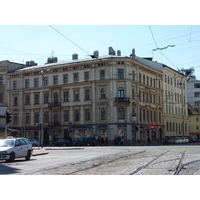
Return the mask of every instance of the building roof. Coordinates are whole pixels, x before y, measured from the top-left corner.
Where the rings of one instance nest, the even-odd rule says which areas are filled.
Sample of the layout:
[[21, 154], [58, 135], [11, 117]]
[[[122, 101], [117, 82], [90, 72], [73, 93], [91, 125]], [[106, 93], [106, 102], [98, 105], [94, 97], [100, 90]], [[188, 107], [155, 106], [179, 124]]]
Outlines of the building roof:
[[198, 109], [192, 106], [188, 103], [188, 115], [200, 115], [200, 111], [199, 113], [197, 110]]

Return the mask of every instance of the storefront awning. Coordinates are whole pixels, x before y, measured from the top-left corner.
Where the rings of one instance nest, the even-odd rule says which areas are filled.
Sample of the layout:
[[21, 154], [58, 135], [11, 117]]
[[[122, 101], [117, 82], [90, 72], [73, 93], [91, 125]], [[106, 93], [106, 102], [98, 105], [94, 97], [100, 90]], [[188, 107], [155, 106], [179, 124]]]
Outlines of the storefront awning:
[[151, 129], [149, 127], [142, 125], [140, 125], [140, 128], [147, 129]]
[[9, 128], [7, 128], [7, 131], [10, 132], [20, 132], [20, 130]]
[[158, 129], [158, 126], [148, 126], [149, 128], [154, 129]]
[[93, 127], [90, 125], [86, 125], [88, 126], [72, 126], [68, 129], [71, 130], [83, 130], [90, 129]]
[[100, 129], [98, 130], [102, 129], [106, 129], [107, 127], [107, 125], [103, 124], [105, 125], [101, 124], [103, 125], [98, 125], [96, 129]]

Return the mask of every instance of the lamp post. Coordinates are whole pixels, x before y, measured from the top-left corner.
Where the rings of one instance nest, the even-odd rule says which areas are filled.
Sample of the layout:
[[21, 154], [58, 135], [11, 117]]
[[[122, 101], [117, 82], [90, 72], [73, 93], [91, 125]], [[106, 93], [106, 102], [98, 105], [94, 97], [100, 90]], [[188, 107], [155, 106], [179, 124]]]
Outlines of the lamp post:
[[[41, 112], [40, 116], [41, 130], [40, 128], [41, 134], [41, 146], [43, 149], [43, 145], [44, 131], [43, 129], [44, 125], [44, 106], [43, 108], [44, 102], [44, 74], [48, 72], [50, 69], [48, 69], [44, 70], [40, 71], [40, 72], [42, 76], [42, 99], [41, 103], [42, 101]], [[37, 71], [39, 71], [38, 69]]]

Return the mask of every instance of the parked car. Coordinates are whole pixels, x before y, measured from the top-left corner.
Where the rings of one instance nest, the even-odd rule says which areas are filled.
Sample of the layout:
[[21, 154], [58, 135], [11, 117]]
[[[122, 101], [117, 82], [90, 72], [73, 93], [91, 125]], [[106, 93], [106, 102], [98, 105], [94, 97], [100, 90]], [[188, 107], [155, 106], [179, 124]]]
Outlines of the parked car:
[[74, 145], [77, 146], [96, 146], [97, 144], [97, 140], [93, 137], [87, 137], [85, 138], [80, 138], [74, 141]]
[[190, 143], [198, 142], [198, 138], [196, 137], [190, 137], [189, 140]]
[[37, 140], [33, 139], [29, 139], [29, 140], [33, 147], [34, 146], [38, 146], [38, 144], [39, 144]]
[[12, 162], [17, 158], [25, 157], [26, 160], [30, 160], [32, 154], [33, 148], [32, 150], [32, 146], [29, 140], [25, 138], [15, 138], [11, 136], [10, 136], [5, 139], [1, 140], [0, 141], [0, 160], [4, 160]]
[[73, 142], [72, 144], [72, 141], [65, 139], [59, 139], [55, 141], [50, 145], [53, 146], [72, 146]]
[[175, 137], [175, 143], [178, 144], [182, 143], [182, 138], [178, 137]]
[[188, 143], [189, 141], [190, 140], [186, 137], [182, 137], [182, 143]]
[[173, 137], [166, 137], [164, 141], [164, 144], [174, 144], [175, 142], [175, 138]]

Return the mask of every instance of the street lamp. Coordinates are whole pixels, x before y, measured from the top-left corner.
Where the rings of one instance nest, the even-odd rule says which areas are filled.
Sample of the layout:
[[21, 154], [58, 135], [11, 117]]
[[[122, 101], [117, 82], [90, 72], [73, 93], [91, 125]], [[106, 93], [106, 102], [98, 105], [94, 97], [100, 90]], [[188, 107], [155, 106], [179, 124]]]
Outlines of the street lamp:
[[[50, 69], [45, 69], [47, 70], [41, 70], [40, 72], [42, 76], [42, 101], [41, 112], [40, 117], [41, 127], [40, 131], [41, 129], [41, 146], [43, 149], [43, 145], [44, 131], [43, 129], [44, 125], [44, 106], [43, 108], [44, 102], [44, 74], [48, 72]], [[37, 71], [39, 71], [38, 68]]]

